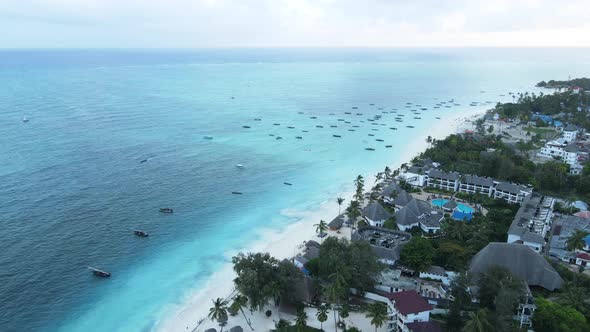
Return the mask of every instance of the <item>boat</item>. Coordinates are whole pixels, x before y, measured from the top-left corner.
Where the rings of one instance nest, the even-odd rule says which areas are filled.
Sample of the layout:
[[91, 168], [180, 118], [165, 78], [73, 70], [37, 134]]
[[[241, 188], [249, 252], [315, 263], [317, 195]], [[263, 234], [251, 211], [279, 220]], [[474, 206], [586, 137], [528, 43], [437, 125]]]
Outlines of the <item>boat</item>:
[[341, 136], [342, 135], [337, 135], [335, 134], [331, 136], [334, 136], [332, 137], [340, 138]]
[[409, 128], [414, 128], [414, 126], [408, 125], [408, 126], [405, 127]]
[[292, 183], [286, 182], [282, 183], [289, 186], [292, 186]]
[[135, 235], [142, 237], [147, 237], [150, 235], [146, 232], [141, 230], [135, 229], [133, 231]]
[[261, 121], [261, 119], [259, 118], [255, 118], [254, 121]]
[[317, 119], [317, 117], [316, 116], [312, 116], [312, 117], [309, 118], [311, 119]]
[[342, 122], [346, 120], [342, 119], [337, 119], [337, 121], [338, 121]]
[[289, 129], [293, 129], [296, 127], [290, 126], [286, 127]]
[[235, 195], [241, 195], [244, 193], [237, 191], [232, 191], [231, 193]]
[[414, 119], [421, 119], [421, 117], [414, 117]]
[[316, 128], [325, 128], [321, 125], [316, 125]]
[[239, 163], [235, 165], [237, 168], [243, 168], [246, 167], [242, 164], [239, 164]]
[[373, 134], [368, 134], [368, 136], [376, 136]]
[[337, 128], [337, 126], [335, 125], [330, 125], [331, 128]]
[[278, 136], [274, 139], [279, 140], [283, 139], [282, 138], [281, 136]]
[[373, 148], [367, 148], [369, 147], [365, 148], [365, 150], [370, 151], [375, 151], [375, 149]]
[[171, 208], [161, 208], [158, 210], [162, 213], [173, 213], [173, 209]]
[[302, 139], [302, 136], [297, 136], [294, 138], [298, 139]]
[[107, 278], [111, 276], [111, 273], [109, 272], [98, 269], [92, 267], [88, 267], [89, 270], [96, 276], [100, 277]]
[[438, 120], [442, 119], [439, 117], [435, 117], [435, 119], [440, 119]]
[[384, 147], [388, 148], [392, 148], [392, 145], [387, 145]]
[[248, 129], [252, 127], [245, 125], [241, 127]]
[[280, 123], [275, 123], [272, 125], [276, 126], [280, 126]]
[[380, 142], [384, 142], [384, 140], [382, 139], [376, 139], [376, 141]]
[[344, 112], [344, 114], [351, 114], [351, 112]]
[[302, 130], [302, 132], [307, 133], [309, 131], [307, 130]]
[[376, 128], [372, 128], [371, 131], [377, 131], [380, 129]]
[[374, 106], [374, 103], [371, 103], [368, 105], [373, 106]]
[[268, 136], [274, 137], [276, 135], [274, 134], [268, 134]]
[[389, 129], [393, 130], [397, 130], [397, 128], [395, 127], [390, 127]]
[[140, 161], [140, 163], [144, 163], [148, 161], [148, 159], [144, 159]]
[[354, 128], [358, 128], [360, 126], [356, 125], [351, 126]]
[[351, 132], [355, 131], [355, 129], [348, 129], [348, 131], [352, 131]]
[[353, 105], [352, 109], [358, 109], [358, 107], [354, 106]]
[[213, 138], [213, 136], [209, 136], [207, 135], [203, 137], [204, 139], [208, 140], [212, 140]]
[[363, 113], [356, 113], [357, 116], [359, 116], [363, 115]]
[[300, 111], [299, 110], [298, 114], [304, 114], [304, 112]]
[[23, 115], [22, 120], [22, 122], [26, 123], [30, 121], [29, 120], [26, 116], [27, 115]]

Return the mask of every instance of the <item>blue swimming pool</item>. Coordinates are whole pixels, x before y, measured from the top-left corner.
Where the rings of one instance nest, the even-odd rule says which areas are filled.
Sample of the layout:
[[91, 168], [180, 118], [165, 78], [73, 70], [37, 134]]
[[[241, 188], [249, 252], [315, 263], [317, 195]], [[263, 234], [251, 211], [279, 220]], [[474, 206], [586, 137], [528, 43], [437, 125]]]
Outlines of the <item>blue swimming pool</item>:
[[[471, 220], [474, 209], [471, 207], [467, 205], [462, 203], [456, 202], [457, 206], [454, 209], [452, 216], [454, 219], [463, 220]], [[444, 199], [435, 199], [431, 201], [431, 204], [437, 207], [441, 208], [450, 200]]]

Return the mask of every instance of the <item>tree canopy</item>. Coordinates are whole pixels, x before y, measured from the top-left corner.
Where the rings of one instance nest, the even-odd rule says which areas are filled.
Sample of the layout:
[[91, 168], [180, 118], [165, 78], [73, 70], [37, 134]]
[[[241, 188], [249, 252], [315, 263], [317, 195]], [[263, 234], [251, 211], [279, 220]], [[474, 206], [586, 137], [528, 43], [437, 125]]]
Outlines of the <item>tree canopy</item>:
[[400, 258], [403, 264], [417, 271], [423, 271], [429, 267], [432, 263], [434, 257], [435, 251], [431, 243], [428, 239], [420, 237], [415, 236], [403, 247], [401, 251]]

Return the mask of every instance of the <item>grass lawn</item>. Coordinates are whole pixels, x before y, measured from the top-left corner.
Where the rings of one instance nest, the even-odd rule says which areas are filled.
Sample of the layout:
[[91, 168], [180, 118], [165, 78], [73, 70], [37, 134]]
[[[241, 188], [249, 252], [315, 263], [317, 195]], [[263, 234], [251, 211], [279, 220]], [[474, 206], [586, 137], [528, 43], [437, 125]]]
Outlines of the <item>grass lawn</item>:
[[530, 127], [531, 126], [524, 128], [525, 133], [527, 131], [536, 134], [544, 135], [548, 133], [552, 133], [556, 132], [556, 130], [547, 128], [542, 128]]

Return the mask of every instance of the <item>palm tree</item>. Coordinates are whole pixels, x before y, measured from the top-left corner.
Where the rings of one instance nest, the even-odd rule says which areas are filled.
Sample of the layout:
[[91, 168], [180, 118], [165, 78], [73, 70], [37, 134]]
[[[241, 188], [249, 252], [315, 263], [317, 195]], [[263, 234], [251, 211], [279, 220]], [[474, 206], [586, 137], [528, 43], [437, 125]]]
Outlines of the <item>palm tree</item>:
[[212, 300], [213, 304], [213, 307], [211, 307], [208, 316], [212, 321], [216, 320], [221, 328], [221, 332], [223, 331], [223, 328], [227, 322], [228, 318], [227, 305], [227, 301], [221, 298], [217, 298], [216, 300]]
[[488, 310], [484, 308], [479, 310], [476, 312], [469, 312], [469, 319], [466, 323], [462, 330], [464, 332], [483, 332], [494, 331], [495, 329], [488, 317]]
[[[320, 236], [326, 232], [328, 228], [327, 223], [323, 220], [319, 220], [321, 221], [317, 224], [313, 224], [316, 228], [316, 234], [317, 232]], [[321, 238], [322, 240], [320, 241], [323, 241], [323, 237]]]
[[247, 324], [248, 324], [252, 331], [254, 331], [254, 330], [251, 324], [251, 320], [247, 318], [243, 309], [246, 307], [248, 301], [247, 297], [241, 294], [237, 294], [233, 299], [233, 301], [230, 306], [230, 310], [234, 312], [240, 311], [242, 314]]
[[[353, 225], [352, 226], [354, 231], [356, 224], [357, 218], [361, 216], [360, 205], [358, 201], [354, 200], [352, 201], [351, 201], [349, 206], [346, 210], [346, 213], [349, 220], [352, 221]], [[352, 236], [352, 231], [351, 234]]]
[[307, 317], [308, 319], [306, 312], [302, 309], [304, 308], [299, 308], [301, 309], [298, 309], [296, 318], [295, 322], [296, 322], [297, 331], [303, 331], [303, 328], [307, 326]]
[[360, 175], [358, 175], [356, 179], [355, 178], [354, 183], [356, 187], [355, 199], [360, 203], [362, 203], [364, 200], [363, 194], [364, 182], [364, 178]]
[[375, 331], [384, 324], [387, 319], [387, 308], [381, 303], [374, 303], [369, 306], [368, 311], [366, 315], [367, 318], [371, 318], [371, 325], [375, 326]]
[[339, 213], [338, 213], [340, 216], [341, 212], [341, 207], [345, 200], [345, 199], [341, 197], [337, 197], [337, 201], [339, 208]]
[[340, 318], [344, 319], [348, 317], [349, 315], [349, 307], [347, 303], [345, 303], [339, 307], [338, 313], [340, 317]]
[[429, 148], [432, 142], [432, 137], [429, 135], [426, 140], [427, 144], [428, 142], [428, 146]]
[[573, 251], [578, 249], [582, 249], [586, 244], [585, 239], [590, 233], [586, 231], [581, 230], [577, 229], [566, 241], [566, 246], [569, 251]]
[[323, 322], [324, 322], [328, 319], [328, 315], [327, 314], [328, 310], [327, 306], [323, 305], [320, 305], [318, 308], [316, 315], [316, 317], [320, 323], [320, 330], [323, 330]]
[[387, 165], [384, 170], [384, 172], [386, 180], [390, 180], [392, 175], [392, 171], [391, 170]]

